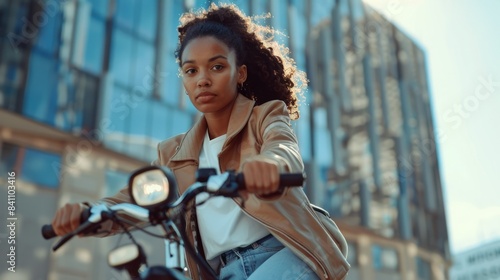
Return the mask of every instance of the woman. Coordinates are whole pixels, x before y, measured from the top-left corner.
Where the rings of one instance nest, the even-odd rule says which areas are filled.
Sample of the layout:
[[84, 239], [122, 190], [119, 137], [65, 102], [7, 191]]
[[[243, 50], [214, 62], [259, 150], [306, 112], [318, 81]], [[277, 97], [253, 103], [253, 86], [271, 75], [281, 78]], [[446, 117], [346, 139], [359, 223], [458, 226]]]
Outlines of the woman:
[[[349, 267], [345, 259], [346, 250], [345, 241], [336, 227], [333, 236], [322, 224], [320, 215], [314, 211], [301, 188], [291, 188], [279, 193], [279, 172], [303, 172], [303, 164], [299, 151], [296, 137], [290, 125], [290, 120], [298, 118], [297, 94], [302, 88], [296, 84], [305, 85], [304, 73], [297, 70], [291, 58], [287, 56], [286, 49], [269, 39], [273, 32], [270, 28], [258, 25], [244, 15], [234, 6], [217, 6], [213, 4], [208, 10], [182, 15], [179, 31], [179, 44], [176, 54], [181, 71], [183, 85], [192, 103], [203, 115], [187, 133], [173, 137], [158, 145], [158, 158], [153, 164], [168, 166], [174, 173], [181, 193], [195, 181], [195, 173], [198, 168], [214, 167], [220, 172], [232, 169], [238, 170], [244, 174], [246, 187], [244, 209], [238, 200], [219, 197], [210, 199], [186, 217], [188, 236], [200, 236], [204, 256], [222, 279], [344, 279]], [[79, 214], [85, 206], [81, 204], [65, 205], [57, 212], [52, 225], [58, 235], [71, 231], [79, 225]], [[113, 197], [102, 199], [111, 204], [131, 201], [126, 190]], [[193, 279], [206, 279], [204, 275], [199, 275], [194, 261], [188, 257], [189, 271]]]

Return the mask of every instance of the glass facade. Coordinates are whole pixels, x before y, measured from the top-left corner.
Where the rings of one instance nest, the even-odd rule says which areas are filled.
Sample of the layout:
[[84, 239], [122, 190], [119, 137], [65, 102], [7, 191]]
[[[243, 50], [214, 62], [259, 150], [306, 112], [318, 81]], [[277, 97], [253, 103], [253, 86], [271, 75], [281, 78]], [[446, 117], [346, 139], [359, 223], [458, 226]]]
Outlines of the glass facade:
[[[299, 68], [307, 72], [310, 83], [301, 103], [301, 118], [294, 123], [303, 157], [308, 168], [307, 192], [313, 202], [328, 210], [346, 233], [352, 248], [349, 257], [354, 271], [351, 279], [366, 276], [366, 271], [376, 272], [376, 279], [391, 279], [412, 269], [419, 279], [431, 279], [431, 259], [419, 259], [397, 246], [359, 240], [355, 228], [362, 228], [371, 236], [393, 240], [399, 244], [414, 242], [421, 249], [436, 252], [444, 259], [448, 258], [448, 241], [426, 70], [425, 53], [401, 31], [359, 0], [350, 1], [264, 0], [234, 0], [242, 10], [283, 33], [276, 38], [289, 48]], [[120, 159], [148, 163], [156, 158], [158, 142], [188, 130], [198, 115], [183, 91], [174, 54], [176, 48], [178, 19], [183, 12], [208, 6], [213, 1], [197, 0], [172, 1], [162, 0], [86, 0], [74, 1], [52, 0], [0, 1], [0, 107], [2, 111], [33, 121], [41, 128], [53, 129], [69, 137], [84, 138], [109, 151], [101, 157], [112, 155]], [[16, 126], [0, 121], [2, 148], [0, 170], [19, 170], [20, 178], [45, 188], [60, 190], [62, 170], [54, 171], [49, 162], [54, 166], [64, 167], [65, 154], [33, 147], [23, 138], [22, 143], [4, 139]], [[98, 177], [106, 187], [100, 194], [112, 195], [126, 183], [127, 169], [114, 163], [103, 168]]]
[[60, 155], [55, 153], [43, 151], [36, 149], [28, 148], [5, 142], [1, 145], [0, 158], [0, 172], [5, 175], [9, 172], [15, 172], [15, 178], [42, 188], [57, 189], [60, 183], [60, 168], [62, 159]]
[[[311, 86], [321, 95], [324, 102], [315, 106], [315, 129], [324, 136], [317, 136], [317, 147], [332, 146], [331, 162], [317, 160], [321, 166], [323, 179], [329, 182], [325, 190], [325, 206], [338, 217], [350, 217], [350, 213], [355, 214], [349, 221], [372, 229], [387, 238], [416, 239], [420, 246], [438, 250], [443, 254], [448, 254], [446, 226], [434, 136], [434, 129], [430, 110], [431, 106], [425, 72], [425, 55], [417, 46], [391, 24], [368, 7], [357, 6], [354, 1], [342, 1], [333, 7], [332, 18], [318, 29], [313, 44], [317, 51], [308, 58], [314, 61], [315, 73], [320, 73]], [[320, 160], [322, 152], [316, 151]]]

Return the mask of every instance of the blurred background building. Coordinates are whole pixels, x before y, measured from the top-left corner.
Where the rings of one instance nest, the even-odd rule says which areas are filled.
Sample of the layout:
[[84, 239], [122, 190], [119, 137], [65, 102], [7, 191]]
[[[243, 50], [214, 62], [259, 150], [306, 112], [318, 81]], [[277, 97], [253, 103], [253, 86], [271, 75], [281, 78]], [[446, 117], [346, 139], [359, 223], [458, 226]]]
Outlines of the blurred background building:
[[[107, 266], [106, 255], [117, 243], [118, 238], [74, 240], [55, 254], [50, 251], [51, 243], [40, 238], [40, 227], [51, 220], [56, 209], [68, 202], [92, 200], [113, 194], [125, 185], [129, 172], [155, 159], [157, 142], [188, 129], [199, 115], [183, 93], [174, 56], [177, 40], [178, 17], [185, 11], [208, 6], [210, 1], [191, 0], [177, 1], [149, 0], [2, 0], [0, 6], [0, 157], [1, 197], [6, 197], [7, 172], [16, 171], [17, 259], [17, 279], [121, 279], [120, 275]], [[254, 16], [284, 33], [278, 40], [288, 46], [299, 67], [307, 72], [310, 84], [301, 107], [301, 117], [295, 124], [308, 176], [306, 191], [313, 202], [327, 209], [338, 223], [349, 242], [349, 261], [352, 266], [348, 279], [447, 279], [450, 262], [448, 239], [424, 51], [410, 38], [360, 0], [332, 0], [318, 1], [296, 0], [233, 0], [246, 14]], [[163, 262], [163, 241], [140, 236], [146, 240], [146, 247], [152, 264]], [[6, 234], [3, 228], [0, 232], [0, 247], [6, 253]], [[10, 279], [7, 270], [1, 270], [0, 278]], [[6, 211], [1, 210], [0, 218], [6, 220]], [[6, 198], [0, 205], [7, 209]], [[263, 17], [269, 11], [272, 17]]]
[[471, 280], [475, 279], [496, 280], [500, 280], [500, 240], [496, 240], [470, 249], [457, 254], [453, 255], [453, 265], [450, 270], [450, 280]]

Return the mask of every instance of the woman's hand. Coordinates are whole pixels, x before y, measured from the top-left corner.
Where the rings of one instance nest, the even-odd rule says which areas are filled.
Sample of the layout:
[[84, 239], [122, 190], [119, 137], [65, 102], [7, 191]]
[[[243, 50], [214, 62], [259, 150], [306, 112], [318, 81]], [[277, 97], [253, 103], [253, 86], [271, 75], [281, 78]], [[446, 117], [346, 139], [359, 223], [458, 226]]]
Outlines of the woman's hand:
[[59, 209], [58, 209], [52, 222], [52, 226], [55, 233], [59, 236], [61, 236], [72, 232], [80, 225], [81, 221], [80, 222], [81, 213], [89, 207], [81, 203], [74, 203], [72, 204], [68, 203]]
[[267, 159], [255, 159], [257, 160], [246, 161], [242, 168], [242, 172], [244, 176], [245, 183], [247, 192], [265, 196], [276, 193], [279, 189], [279, 166], [275, 161]]

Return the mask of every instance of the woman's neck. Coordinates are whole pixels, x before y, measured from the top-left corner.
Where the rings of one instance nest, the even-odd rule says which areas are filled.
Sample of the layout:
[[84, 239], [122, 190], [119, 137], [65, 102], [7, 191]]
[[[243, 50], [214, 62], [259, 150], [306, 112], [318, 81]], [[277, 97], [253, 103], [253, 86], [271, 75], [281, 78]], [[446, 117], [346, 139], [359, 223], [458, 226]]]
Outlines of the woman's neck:
[[231, 115], [225, 116], [217, 116], [213, 114], [206, 114], [205, 116], [206, 122], [207, 120], [208, 131], [210, 139], [213, 139], [218, 137], [227, 133], [227, 131], [229, 123], [229, 116]]
[[237, 98], [237, 95], [228, 106], [221, 110], [216, 112], [206, 113], [204, 115], [207, 122], [208, 130], [210, 139], [216, 138], [227, 133], [228, 128], [232, 110]]

